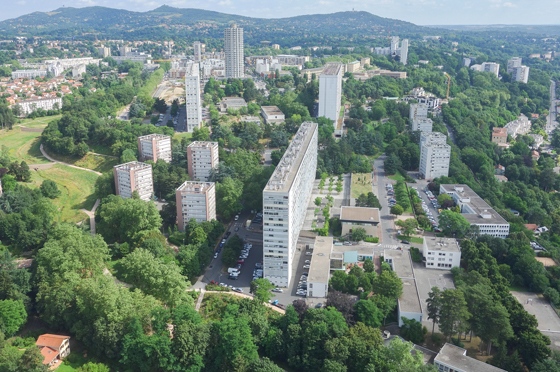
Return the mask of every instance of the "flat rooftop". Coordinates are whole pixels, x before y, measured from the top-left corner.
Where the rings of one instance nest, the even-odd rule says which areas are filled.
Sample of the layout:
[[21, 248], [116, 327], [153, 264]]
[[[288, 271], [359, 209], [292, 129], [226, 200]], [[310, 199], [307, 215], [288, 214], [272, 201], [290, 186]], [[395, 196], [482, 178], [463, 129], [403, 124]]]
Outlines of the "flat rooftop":
[[419, 297], [416, 286], [416, 283], [414, 279], [401, 279], [403, 286], [403, 292], [399, 300], [400, 308], [401, 312], [414, 313], [422, 313], [422, 309]]
[[330, 270], [330, 256], [333, 245], [333, 237], [324, 237], [320, 236], [315, 239], [314, 247], [309, 270], [308, 282], [317, 283], [328, 283]]
[[509, 223], [500, 215], [487, 203], [467, 185], [461, 184], [447, 184], [443, 185], [440, 185], [440, 189], [449, 194], [456, 194], [462, 199], [461, 203], [469, 206], [473, 213], [466, 212], [463, 210], [461, 214], [470, 224], [501, 224], [505, 225]]
[[399, 278], [407, 278], [414, 279], [414, 273], [412, 267], [412, 263], [409, 251], [401, 250], [386, 249], [384, 252], [385, 261], [388, 258], [392, 258], [394, 270]]
[[324, 68], [324, 69], [321, 75], [338, 75], [342, 66], [342, 64], [338, 63], [328, 63]]
[[265, 192], [274, 192], [287, 193], [290, 189], [306, 152], [311, 142], [314, 132], [318, 129], [318, 124], [313, 122], [303, 122], [298, 131], [294, 136], [283, 156], [264, 189]]
[[204, 193], [215, 186], [215, 182], [209, 182], [189, 181], [185, 181], [182, 185], [177, 188], [177, 191], [180, 191], [190, 193]]
[[185, 76], [199, 76], [200, 72], [200, 68], [199, 63], [188, 63], [186, 66], [185, 72]]
[[222, 100], [223, 103], [234, 104], [241, 105], [245, 105], [246, 103], [246, 102], [243, 98], [239, 97], [224, 97]]
[[439, 362], [460, 370], [466, 371], [487, 372], [505, 372], [505, 370], [496, 367], [473, 358], [466, 356], [466, 350], [451, 344], [446, 343], [435, 358], [433, 362]]
[[159, 139], [171, 139], [171, 136], [160, 134], [149, 134], [147, 135], [138, 137], [139, 140], [150, 140], [154, 138]]
[[358, 222], [367, 222], [371, 223], [375, 222], [379, 222], [379, 208], [359, 207], [341, 206], [340, 219], [341, 221]]
[[140, 170], [153, 167], [149, 164], [144, 163], [142, 162], [135, 161], [127, 163], [126, 163], [114, 166], [114, 169], [121, 171]]
[[430, 237], [424, 236], [424, 241], [429, 251], [435, 251], [456, 252], [460, 252], [460, 247], [458, 242], [456, 239], [450, 238]]
[[218, 146], [218, 142], [202, 141], [195, 141], [191, 143], [186, 147], [197, 148], [207, 148], [214, 147]]
[[276, 106], [262, 106], [261, 109], [268, 115], [283, 115], [283, 112]]

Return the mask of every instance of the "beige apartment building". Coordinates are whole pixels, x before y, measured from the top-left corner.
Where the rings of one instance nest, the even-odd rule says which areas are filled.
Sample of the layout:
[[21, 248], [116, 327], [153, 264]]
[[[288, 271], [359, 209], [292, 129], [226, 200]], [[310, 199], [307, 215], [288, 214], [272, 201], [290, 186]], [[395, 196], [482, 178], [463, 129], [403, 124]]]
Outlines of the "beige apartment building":
[[197, 222], [211, 221], [216, 218], [216, 208], [215, 183], [209, 182], [185, 181], [176, 191], [177, 219], [178, 229], [184, 232], [187, 222], [194, 218]]
[[153, 193], [153, 185], [152, 166], [138, 161], [131, 162], [114, 166], [114, 174], [116, 195], [120, 195], [124, 198], [128, 198], [132, 197], [132, 194], [135, 190], [139, 195], [140, 199], [147, 201], [151, 200]]
[[148, 134], [150, 135], [142, 136], [138, 137], [138, 148], [140, 156], [141, 161], [151, 160], [155, 162], [160, 159], [164, 160], [165, 162], [170, 163], [172, 159], [171, 137], [166, 135], [158, 134]]
[[211, 169], [217, 166], [219, 162], [218, 143], [216, 142], [200, 141], [194, 141], [187, 148], [187, 155], [188, 173], [192, 180], [204, 181], [208, 181]]

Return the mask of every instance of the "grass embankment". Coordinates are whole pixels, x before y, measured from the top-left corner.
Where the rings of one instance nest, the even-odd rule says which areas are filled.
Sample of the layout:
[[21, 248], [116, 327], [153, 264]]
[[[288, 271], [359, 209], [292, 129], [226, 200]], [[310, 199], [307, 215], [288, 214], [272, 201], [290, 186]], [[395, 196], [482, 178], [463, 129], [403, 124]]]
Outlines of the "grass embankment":
[[43, 128], [47, 126], [50, 122], [61, 118], [63, 116], [61, 115], [55, 115], [53, 116], [49, 116], [32, 119], [21, 119], [16, 126], [24, 126], [30, 128]]
[[71, 156], [64, 156], [50, 152], [47, 152], [49, 156], [57, 160], [80, 167], [97, 171], [102, 173], [110, 171], [114, 168], [112, 167], [119, 163], [119, 159], [115, 157], [110, 156], [98, 155], [91, 153], [86, 154], [83, 158], [78, 158]]
[[20, 127], [15, 127], [13, 130], [0, 133], [0, 145], [8, 148], [8, 153], [10, 157], [18, 161], [25, 161], [28, 165], [33, 164], [40, 164], [50, 162], [45, 158], [43, 157], [40, 151], [40, 139], [41, 133], [35, 132], [22, 132]]
[[180, 141], [183, 139], [181, 138], [185, 138], [189, 139], [192, 138], [192, 133], [186, 132], [177, 132], [173, 134], [173, 139], [176, 139]]
[[157, 87], [158, 84], [162, 81], [164, 72], [162, 68], [158, 68], [157, 70], [153, 72], [148, 80], [138, 91], [137, 98], [143, 101], [150, 100], [152, 99], [152, 95]]
[[397, 173], [394, 175], [388, 176], [388, 178], [397, 181], [401, 181], [405, 182], [405, 178], [398, 170]]
[[94, 173], [69, 167], [64, 165], [56, 164], [51, 168], [32, 172], [32, 177], [31, 186], [39, 187], [44, 180], [51, 180], [56, 182], [61, 193], [59, 197], [53, 200], [53, 203], [60, 212], [59, 221], [72, 222], [78, 222], [84, 220], [88, 216], [79, 209], [84, 209], [91, 210], [95, 202], [96, 198], [94, 194], [94, 186], [98, 176]]
[[371, 173], [356, 173], [352, 175], [351, 190], [351, 198], [358, 198], [362, 194], [367, 194], [372, 191], [372, 177]]

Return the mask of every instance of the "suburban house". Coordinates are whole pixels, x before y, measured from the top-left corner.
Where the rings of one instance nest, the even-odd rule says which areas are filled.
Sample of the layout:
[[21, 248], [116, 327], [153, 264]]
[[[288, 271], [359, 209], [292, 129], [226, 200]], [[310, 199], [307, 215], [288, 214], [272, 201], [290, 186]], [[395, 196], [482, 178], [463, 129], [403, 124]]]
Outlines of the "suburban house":
[[55, 363], [57, 359], [62, 359], [70, 354], [70, 346], [69, 342], [70, 336], [57, 335], [53, 334], [43, 334], [37, 339], [36, 344], [40, 349], [40, 351], [44, 358], [43, 364], [51, 366]]

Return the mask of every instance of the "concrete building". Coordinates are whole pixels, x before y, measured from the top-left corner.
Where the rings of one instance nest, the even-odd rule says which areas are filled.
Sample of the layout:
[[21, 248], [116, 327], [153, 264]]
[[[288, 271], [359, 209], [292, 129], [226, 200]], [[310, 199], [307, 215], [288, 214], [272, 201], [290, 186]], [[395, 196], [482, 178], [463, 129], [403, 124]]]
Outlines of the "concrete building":
[[476, 64], [469, 67], [473, 70], [481, 72], [489, 72], [493, 74], [497, 77], [498, 77], [499, 73], [499, 69], [500, 65], [498, 63], [486, 62], [485, 62], [481, 64], [482, 65]]
[[531, 129], [531, 123], [529, 119], [522, 113], [517, 119], [513, 121], [508, 123], [505, 127], [507, 130], [507, 134], [512, 136], [515, 140], [518, 135], [524, 135], [528, 133]]
[[184, 231], [187, 223], [193, 218], [198, 222], [210, 221], [216, 219], [216, 207], [215, 184], [216, 183], [212, 182], [185, 181], [176, 191], [177, 221], [179, 230]]
[[401, 280], [403, 284], [403, 294], [397, 299], [398, 321], [399, 327], [402, 327], [404, 323], [402, 319], [404, 317], [408, 319], [414, 319], [421, 323], [423, 319], [423, 312], [420, 297], [418, 291], [413, 269], [411, 257], [409, 251], [397, 250], [384, 250], [384, 261], [389, 264], [391, 268]]
[[506, 68], [507, 73], [512, 73], [514, 69], [514, 68], [523, 66], [522, 65], [522, 58], [520, 57], [514, 57], [509, 60], [508, 61], [507, 66], [507, 70]]
[[463, 60], [463, 66], [468, 67], [469, 67], [472, 62], [472, 59], [467, 57], [464, 57]]
[[148, 59], [150, 59], [153, 57], [149, 54], [146, 54], [142, 52], [128, 52], [124, 55], [116, 56], [111, 57], [120, 65], [125, 61], [138, 62], [146, 63]]
[[278, 44], [272, 44], [271, 47], [273, 49], [278, 50], [280, 49], [280, 45]]
[[225, 62], [225, 78], [244, 78], [244, 52], [243, 48], [244, 44], [243, 37], [243, 28], [239, 28], [236, 24], [233, 24], [224, 30], [224, 40]]
[[371, 65], [371, 58], [367, 57], [363, 58], [361, 58], [360, 62], [361, 68], [363, 68], [367, 65]]
[[185, 87], [186, 109], [186, 124], [188, 132], [193, 132], [195, 127], [196, 128], [200, 129], [202, 122], [202, 110], [201, 95], [200, 74], [199, 63], [191, 63], [187, 65], [185, 72]]
[[295, 135], [263, 191], [263, 235], [264, 277], [277, 286], [285, 287], [289, 285], [292, 275], [292, 265], [298, 237], [304, 221], [307, 208], [312, 192], [317, 166], [318, 134], [318, 124], [304, 121]]
[[165, 162], [170, 163], [172, 159], [171, 137], [166, 135], [158, 134], [151, 134], [147, 135], [138, 137], [138, 148], [140, 156], [140, 160], [143, 161], [151, 160], [155, 162], [160, 159], [164, 160]]
[[310, 61], [310, 57], [309, 56], [287, 55], [278, 55], [275, 57], [281, 65], [286, 66], [301, 66]]
[[316, 298], [327, 298], [328, 286], [330, 275], [330, 258], [333, 245], [333, 237], [324, 237], [320, 236], [315, 238], [311, 259], [307, 284], [308, 286], [307, 297]]
[[432, 132], [433, 126], [433, 122], [431, 119], [427, 118], [423, 118], [421, 119], [416, 119], [412, 121], [412, 125], [411, 127], [412, 131], [419, 131], [428, 133]]
[[285, 121], [285, 116], [280, 109], [276, 106], [262, 106], [261, 109], [261, 114], [266, 124], [271, 125], [277, 124], [281, 123]]
[[14, 105], [18, 105], [21, 107], [21, 111], [23, 115], [27, 115], [39, 109], [42, 109], [46, 111], [51, 110], [57, 110], [62, 108], [63, 102], [61, 97], [53, 97], [51, 98], [36, 98], [18, 102]]
[[507, 132], [507, 128], [495, 127], [493, 127], [492, 138], [492, 142], [498, 144], [498, 145], [503, 144], [507, 144], [507, 138], [508, 134]]
[[430, 180], [443, 176], [447, 177], [449, 173], [449, 166], [451, 150], [451, 147], [446, 143], [447, 137], [441, 133], [437, 132], [426, 133], [422, 131], [420, 143], [420, 154], [419, 177]]
[[371, 48], [371, 52], [380, 55], [389, 55], [393, 57], [399, 56], [400, 62], [406, 65], [408, 56], [408, 46], [409, 42], [408, 39], [403, 39], [400, 48], [399, 45], [399, 37], [394, 35], [391, 39], [391, 43], [389, 47], [379, 47]]
[[187, 157], [188, 173], [192, 180], [207, 181], [210, 175], [210, 170], [218, 165], [219, 161], [218, 142], [195, 141], [187, 146]]
[[528, 83], [529, 73], [530, 67], [524, 66], [519, 66], [521, 67], [516, 67], [514, 68], [511, 76], [513, 82], [514, 81], [521, 82], [526, 84]]
[[138, 192], [140, 199], [147, 201], [151, 200], [153, 193], [153, 186], [152, 165], [135, 161], [114, 166], [114, 174], [116, 195], [120, 195], [124, 198], [131, 198], [134, 191]]
[[107, 47], [103, 47], [103, 46], [98, 48], [98, 52], [101, 57], [104, 58], [111, 56], [111, 49]]
[[344, 236], [352, 233], [354, 228], [364, 228], [366, 232], [367, 237], [378, 237], [377, 226], [380, 222], [379, 211], [380, 210], [377, 208], [342, 206], [340, 213], [340, 220], [342, 227], [342, 231], [341, 235]]
[[319, 78], [319, 104], [318, 117], [322, 116], [334, 121], [335, 130], [337, 127], [337, 123], [340, 115], [341, 105], [342, 81], [342, 65], [338, 63], [328, 63]]
[[360, 61], [356, 61], [358, 60], [351, 62], [346, 64], [346, 71], [352, 73], [358, 72], [361, 68], [361, 66]]
[[133, 52], [132, 51], [132, 48], [128, 46], [123, 46], [119, 47], [119, 55], [124, 57], [125, 56], [129, 53]]
[[424, 240], [422, 253], [424, 257], [425, 266], [428, 268], [440, 269], [445, 270], [450, 270], [451, 268], [460, 266], [461, 252], [459, 244], [456, 239], [450, 238], [429, 237], [425, 235]]
[[451, 344], [446, 343], [441, 349], [434, 360], [434, 365], [438, 371], [455, 372], [507, 372], [504, 370], [479, 360], [467, 356], [467, 350]]
[[410, 104], [409, 119], [412, 123], [415, 119], [427, 119], [428, 111], [428, 106], [425, 104], [413, 103], [415, 104]]
[[196, 41], [193, 43], [194, 55], [194, 62], [197, 63], [201, 61], [202, 51], [202, 43], [201, 45], [200, 41]]
[[25, 78], [32, 79], [36, 77], [43, 77], [47, 75], [47, 71], [46, 69], [42, 69], [38, 70], [34, 69], [35, 70], [17, 70], [12, 72], [11, 75], [12, 79], [21, 79]]
[[542, 145], [544, 141], [544, 137], [542, 135], [536, 134], [529, 134], [529, 136], [533, 138], [535, 142], [533, 146], [532, 147], [536, 149], [537, 149]]
[[220, 103], [218, 105], [218, 109], [222, 112], [227, 112], [228, 109], [232, 109], [237, 110], [241, 109], [243, 107], [247, 107], [247, 103], [246, 102], [243, 98], [239, 97], [224, 97]]
[[461, 210], [461, 213], [471, 225], [477, 225], [481, 235], [488, 235], [505, 239], [509, 234], [510, 224], [491, 207], [467, 185], [457, 184], [440, 185], [440, 194], [444, 193], [450, 195]]
[[86, 73], [86, 65], [84, 64], [79, 64], [81, 65], [77, 65], [72, 68], [72, 77], [75, 78], [81, 78], [82, 76], [82, 74]]

